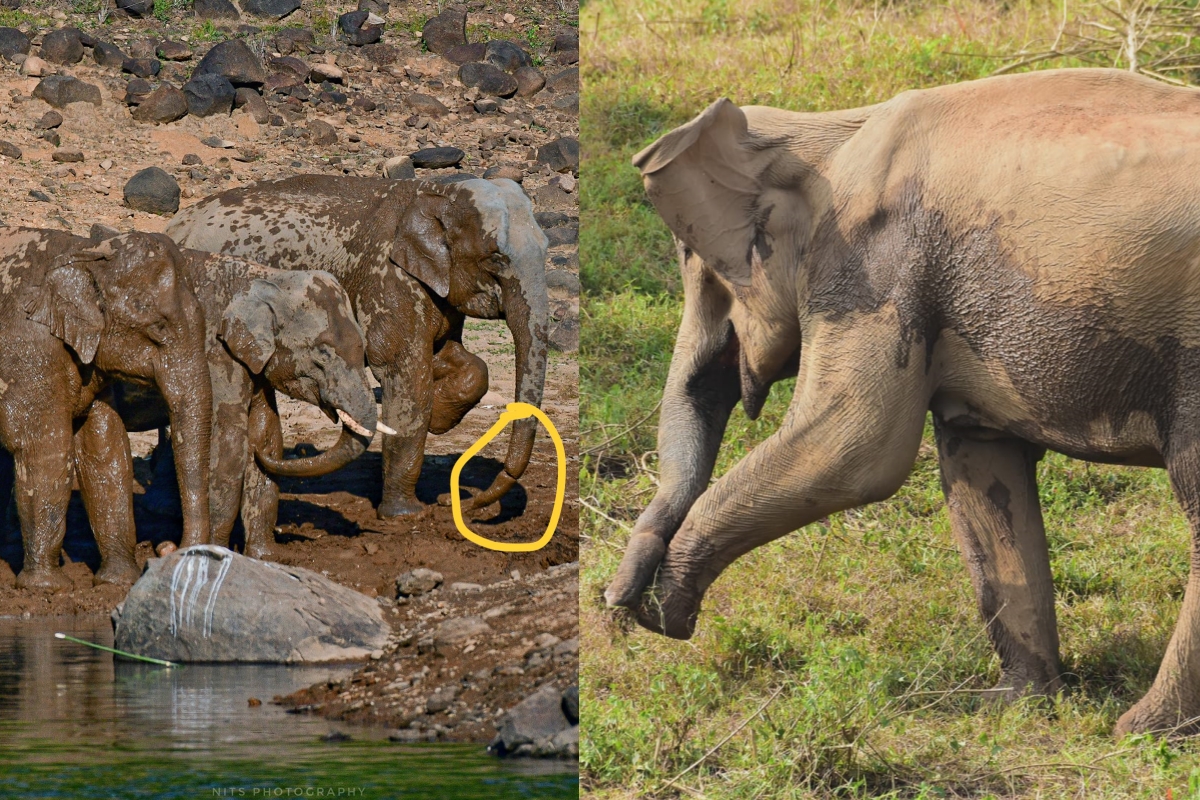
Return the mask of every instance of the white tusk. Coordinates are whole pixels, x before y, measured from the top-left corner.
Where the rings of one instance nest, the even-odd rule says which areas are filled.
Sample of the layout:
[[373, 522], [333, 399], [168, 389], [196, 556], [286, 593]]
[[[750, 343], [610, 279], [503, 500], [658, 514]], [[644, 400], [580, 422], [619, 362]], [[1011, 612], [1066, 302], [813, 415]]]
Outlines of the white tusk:
[[376, 430], [384, 434], [391, 435], [396, 435], [396, 430], [382, 423], [377, 423]]
[[338, 416], [341, 420], [343, 424], [357, 434], [368, 437], [373, 437], [373, 432], [368, 430], [342, 409], [338, 409]]

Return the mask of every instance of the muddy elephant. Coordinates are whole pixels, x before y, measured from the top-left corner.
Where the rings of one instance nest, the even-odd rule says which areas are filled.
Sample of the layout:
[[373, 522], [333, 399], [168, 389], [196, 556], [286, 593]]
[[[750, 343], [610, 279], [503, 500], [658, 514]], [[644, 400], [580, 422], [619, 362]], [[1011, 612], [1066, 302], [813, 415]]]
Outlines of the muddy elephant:
[[[272, 477], [315, 477], [339, 469], [363, 453], [374, 435], [377, 415], [374, 393], [366, 374], [365, 342], [344, 290], [328, 272], [278, 270], [233, 257], [185, 249], [186, 279], [202, 306], [207, 326], [206, 350], [214, 401], [210, 488], [212, 542], [227, 547], [239, 510], [245, 532], [245, 555], [263, 559], [272, 559], [279, 490]], [[281, 427], [275, 397], [276, 390], [324, 409], [331, 419], [343, 421], [339, 441], [328, 450], [313, 457], [283, 460]], [[153, 430], [167, 425], [168, 417], [161, 395], [152, 388], [119, 383], [114, 389], [114, 406], [129, 431]], [[146, 496], [147, 507], [174, 516], [178, 500], [170, 459], [159, 454], [154, 482]]]
[[[1152, 688], [1118, 723], [1117, 731], [1196, 731], [1200, 709], [1200, 417], [1200, 191], [1200, 93], [1111, 70], [1063, 70], [1002, 77], [902, 94], [877, 106], [831, 113], [797, 113], [720, 101], [634, 157], [649, 196], [679, 242], [685, 291], [684, 312], [663, 398], [659, 437], [661, 487], [639, 519], [606, 599], [637, 611], [641, 625], [676, 638], [691, 637], [705, 591], [734, 558], [836, 511], [887, 498], [901, 486], [915, 461], [927, 412], [932, 412], [949, 517], [1002, 669], [999, 690], [1052, 693], [1062, 686], [1053, 586], [1036, 482], [1036, 464], [1047, 449], [1092, 461], [1166, 468], [1193, 532], [1193, 565], [1176, 630]], [[780, 428], [710, 487], [709, 481], [730, 411], [737, 402], [754, 418], [772, 382], [797, 375], [794, 395]]]
[[65, 232], [24, 228], [0, 228], [0, 324], [5, 345], [0, 350], [0, 443], [13, 455], [16, 505], [24, 544], [24, 567], [17, 577], [18, 586], [61, 590], [71, 587], [59, 564], [73, 479], [76, 474], [102, 559], [96, 582], [131, 583], [139, 576], [133, 557], [132, 463], [125, 429], [108, 400], [114, 379], [155, 386], [165, 400], [181, 487], [185, 546], [209, 541], [209, 469], [213, 397], [205, 357], [204, 313], [184, 278], [184, 258], [172, 240], [160, 234], [127, 234], [100, 244]]
[[[384, 518], [421, 511], [415, 493], [428, 432], [441, 433], [457, 424], [487, 391], [487, 365], [461, 345], [464, 317], [506, 320], [515, 342], [517, 401], [541, 404], [547, 357], [548, 303], [545, 280], [546, 238], [534, 219], [531, 203], [514, 181], [470, 180], [449, 185], [350, 177], [302, 176], [222, 192], [178, 213], [166, 231], [183, 246], [249, 258], [278, 268], [320, 268], [335, 274], [350, 295], [358, 320], [366, 334], [368, 363], [383, 388], [382, 418], [396, 433], [383, 439], [383, 495], [377, 514]], [[503, 469], [490, 486], [465, 505], [478, 509], [501, 498], [522, 475], [531, 458], [537, 422], [531, 418], [514, 424]]]

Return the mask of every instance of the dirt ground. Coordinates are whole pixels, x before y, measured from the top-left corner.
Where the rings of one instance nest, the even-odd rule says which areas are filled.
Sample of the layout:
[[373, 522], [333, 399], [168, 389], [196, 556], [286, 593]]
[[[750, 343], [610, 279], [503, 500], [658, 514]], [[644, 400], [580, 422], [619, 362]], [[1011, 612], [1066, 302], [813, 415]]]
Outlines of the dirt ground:
[[[472, 92], [457, 81], [457, 66], [420, 48], [411, 25], [439, 12], [435, 3], [394, 4], [382, 43], [393, 47], [394, 63], [380, 66], [354, 48], [323, 36], [326, 19], [358, 4], [308, 4], [299, 12], [248, 37], [271, 58], [271, 32], [281, 26], [314, 28], [325, 52], [307, 58], [333, 62], [346, 71], [345, 94], [374, 101], [375, 110], [268, 97], [268, 106], [286, 116], [285, 125], [261, 125], [240, 109], [227, 117], [186, 118], [166, 125], [134, 123], [122, 98], [130, 75], [94, 64], [88, 50], [80, 64], [51, 68], [101, 86], [103, 105], [75, 103], [63, 108], [58, 147], [43, 138], [38, 122], [51, 107], [29, 96], [39, 81], [19, 74], [18, 66], [0, 57], [0, 137], [22, 149], [21, 159], [0, 158], [0, 224], [54, 227], [85, 235], [94, 222], [125, 230], [161, 231], [170, 218], [131, 210], [122, 203], [123, 182], [143, 167], [158, 165], [180, 180], [184, 207], [209, 194], [255, 180], [304, 173], [379, 175], [383, 160], [428, 146], [455, 145], [468, 153], [460, 167], [417, 172], [427, 178], [503, 166], [516, 170], [537, 211], [561, 212], [558, 224], [578, 230], [575, 184], [538, 162], [537, 147], [562, 136], [578, 136], [577, 111], [549, 92], [502, 100], [498, 111], [476, 114]], [[455, 430], [429, 439], [417, 497], [429, 505], [415, 518], [377, 520], [381, 463], [379, 441], [353, 465], [324, 478], [283, 481], [276, 540], [284, 562], [312, 569], [380, 600], [391, 611], [397, 644], [361, 674], [369, 676], [433, 665], [413, 686], [435, 687], [438, 676], [477, 674], [460, 710], [475, 722], [455, 726], [433, 721], [437, 737], [467, 740], [491, 739], [493, 717], [548, 679], [564, 687], [575, 682], [575, 657], [568, 644], [529, 671], [522, 660], [538, 635], [547, 633], [563, 643], [577, 638], [577, 571], [570, 565], [578, 554], [577, 430], [577, 369], [573, 355], [551, 352], [543, 409], [554, 422], [568, 452], [566, 500], [555, 536], [544, 549], [524, 555], [485, 550], [460, 536], [448, 507], [438, 505], [457, 457], [494, 423], [514, 395], [513, 345], [504, 323], [469, 319], [464, 344], [490, 366], [490, 391]], [[77, 493], [69, 510], [64, 565], [75, 589], [57, 594], [16, 590], [12, 583], [23, 557], [16, 518], [0, 519], [0, 615], [26, 618], [110, 611], [124, 596], [120, 587], [91, 585], [99, 558]], [[115, 16], [99, 27], [94, 15], [68, 13], [77, 3], [24, 3], [33, 22], [19, 24], [35, 42], [55, 27], [74, 26], [126, 48], [145, 37], [190, 42], [197, 53], [188, 63], [164, 62], [160, 79], [181, 84], [210, 44], [196, 39], [197, 20], [181, 15], [170, 22]], [[470, 524], [477, 533], [501, 541], [532, 541], [543, 535], [555, 496], [556, 456], [550, 438], [540, 431], [532, 462], [516, 489]], [[505, 38], [538, 43], [539, 68], [549, 75], [570, 66], [556, 61], [548, 46], [570, 16], [554, 1], [509, 9], [499, 4], [471, 4], [468, 15], [469, 39]], [[489, 603], [503, 612], [494, 616], [497, 642], [463, 653], [418, 648], [412, 637], [414, 611], [439, 617]], [[328, 700], [317, 686], [304, 704], [345, 720], [401, 726], [416, 713], [415, 695], [349, 708], [358, 699]], [[331, 445], [339, 429], [314, 408], [280, 397], [286, 444], [302, 452]], [[554, 237], [548, 269], [570, 277], [552, 284], [551, 307], [556, 324], [578, 318], [575, 237]], [[446, 588], [405, 606], [396, 604], [395, 577], [420, 566], [440, 571], [446, 581], [484, 587], [459, 593]], [[152, 557], [155, 543], [180, 537], [180, 526], [146, 513], [136, 502], [139, 564]], [[500, 468], [509, 437], [506, 431], [463, 471], [463, 486], [486, 487]], [[136, 476], [144, 487], [152, 475], [149, 455], [157, 434], [132, 435]], [[414, 115], [404, 99], [415, 91], [437, 97], [451, 112], [431, 119]], [[331, 123], [339, 141], [318, 146], [304, 126], [314, 120]], [[82, 150], [83, 162], [56, 163], [52, 154], [61, 147]], [[226, 146], [208, 147], [200, 139], [216, 135]], [[530, 584], [543, 574], [557, 576], [538, 589]], [[199, 155], [201, 165], [182, 166], [184, 155]], [[492, 662], [491, 670], [509, 669], [485, 680], [480, 673]], [[234, 33], [237, 23], [217, 23]], [[264, 24], [243, 14], [242, 23]]]

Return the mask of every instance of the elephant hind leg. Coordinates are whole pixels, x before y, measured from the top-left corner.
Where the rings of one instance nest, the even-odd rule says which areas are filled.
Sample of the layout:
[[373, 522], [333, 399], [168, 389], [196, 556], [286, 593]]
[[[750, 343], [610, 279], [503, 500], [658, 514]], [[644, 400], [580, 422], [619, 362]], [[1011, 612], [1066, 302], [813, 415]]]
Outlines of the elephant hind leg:
[[1036, 484], [1036, 465], [1044, 451], [1024, 441], [1008, 438], [989, 440], [973, 439], [935, 420], [940, 466], [952, 529], [969, 572], [989, 638], [1000, 657], [1002, 674], [996, 686], [998, 699], [1012, 699], [1027, 694], [1053, 694], [1061, 688], [1058, 638], [1049, 555]]
[[101, 554], [101, 565], [94, 577], [94, 582], [130, 585], [140, 576], [134, 554], [136, 542], [132, 497], [133, 482], [132, 459], [126, 430], [116, 411], [104, 402], [98, 400], [93, 403], [85, 422], [75, 434], [76, 466], [85, 507]]
[[69, 426], [41, 425], [37, 441], [16, 447], [13, 452], [16, 471], [15, 492], [24, 548], [24, 564], [15, 584], [20, 588], [41, 588], [57, 592], [69, 590], [73, 584], [63, 573], [59, 562], [66, 530], [66, 515], [71, 493], [73, 480], [71, 435]]
[[466, 350], [461, 343], [452, 340], [447, 342], [435, 356], [433, 367], [434, 387], [433, 408], [428, 431], [438, 436], [454, 428], [486, 393], [489, 385], [489, 377], [487, 365], [483, 360]]
[[1190, 571], [1177, 623], [1152, 687], [1142, 699], [1120, 717], [1114, 731], [1118, 738], [1131, 733], [1154, 732], [1177, 736], [1200, 734], [1200, 637], [1196, 636], [1200, 628], [1200, 443], [1171, 451], [1165, 459], [1174, 492], [1186, 515], [1191, 531], [1191, 548]]
[[[251, 456], [245, 463], [241, 493], [241, 514], [245, 535], [244, 555], [266, 561], [279, 561], [279, 554], [274, 544], [274, 530], [277, 520], [280, 491], [277, 483], [259, 467], [255, 459]], [[275, 459], [282, 459], [283, 442], [280, 418], [273, 404], [261, 393], [254, 397], [250, 412], [249, 431], [249, 450], [263, 453]]]

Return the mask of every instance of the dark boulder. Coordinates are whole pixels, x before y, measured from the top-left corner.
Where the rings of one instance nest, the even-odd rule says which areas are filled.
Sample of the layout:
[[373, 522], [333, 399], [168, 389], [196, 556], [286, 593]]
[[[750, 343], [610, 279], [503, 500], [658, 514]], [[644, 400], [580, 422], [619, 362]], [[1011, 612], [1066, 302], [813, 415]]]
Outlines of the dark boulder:
[[236, 92], [235, 88], [231, 82], [221, 75], [209, 73], [193, 77], [183, 88], [188, 108], [188, 113], [197, 117], [205, 117], [222, 113], [227, 114], [231, 112]]
[[371, 12], [364, 10], [343, 13], [339, 18], [338, 23], [344, 39], [353, 46], [361, 46], [375, 43], [379, 41], [382, 35], [384, 25], [371, 25], [365, 24]]
[[169, 83], [164, 83], [145, 98], [131, 113], [133, 119], [144, 122], [167, 123], [180, 119], [188, 113], [188, 104], [185, 94], [178, 88]]
[[71, 28], [63, 28], [49, 33], [44, 36], [39, 51], [40, 56], [47, 61], [53, 63], [67, 65], [79, 63], [83, 56], [83, 46], [77, 29]]
[[486, 43], [484, 61], [490, 63], [507, 72], [512, 73], [522, 67], [531, 67], [533, 63], [531, 57], [528, 53], [513, 42], [502, 40], [494, 40]]
[[192, 8], [195, 15], [201, 19], [226, 19], [235, 20], [239, 19], [237, 8], [228, 0], [194, 0]]
[[31, 45], [30, 39], [18, 29], [9, 27], [0, 27], [0, 56], [12, 60], [13, 56], [19, 54], [28, 55]]
[[477, 87], [483, 94], [502, 97], [509, 97], [516, 93], [519, 87], [517, 80], [512, 76], [492, 64], [484, 62], [471, 62], [461, 66], [459, 72], [459, 78], [465, 87]]
[[97, 43], [93, 48], [93, 57], [96, 63], [102, 66], [107, 67], [120, 69], [125, 61], [128, 57], [121, 49], [114, 44], [102, 41]]
[[422, 37], [427, 48], [432, 52], [440, 54], [445, 52], [456, 46], [467, 44], [466, 31], [466, 22], [467, 12], [465, 6], [449, 6], [440, 14], [427, 21], [422, 30]]
[[135, 17], [144, 17], [152, 14], [154, 9], [154, 0], [116, 0], [116, 7]]
[[99, 107], [102, 103], [101, 93], [99, 87], [79, 80], [69, 76], [50, 76], [42, 79], [34, 90], [32, 96], [43, 100], [53, 107], [60, 108], [74, 102], [88, 102]]
[[266, 81], [267, 75], [260, 61], [246, 43], [239, 39], [230, 39], [216, 45], [208, 52], [197, 66], [193, 77], [211, 74], [220, 75], [236, 86], [260, 86]]
[[465, 151], [455, 147], [435, 147], [421, 150], [411, 154], [410, 158], [413, 166], [417, 168], [440, 168], [457, 166], [465, 156]]
[[280, 19], [289, 15], [301, 7], [301, 0], [242, 0], [242, 9], [247, 13], [260, 17]]
[[158, 167], [150, 167], [137, 172], [126, 184], [123, 192], [125, 204], [132, 209], [158, 214], [174, 214], [179, 209], [180, 188], [174, 177]]

